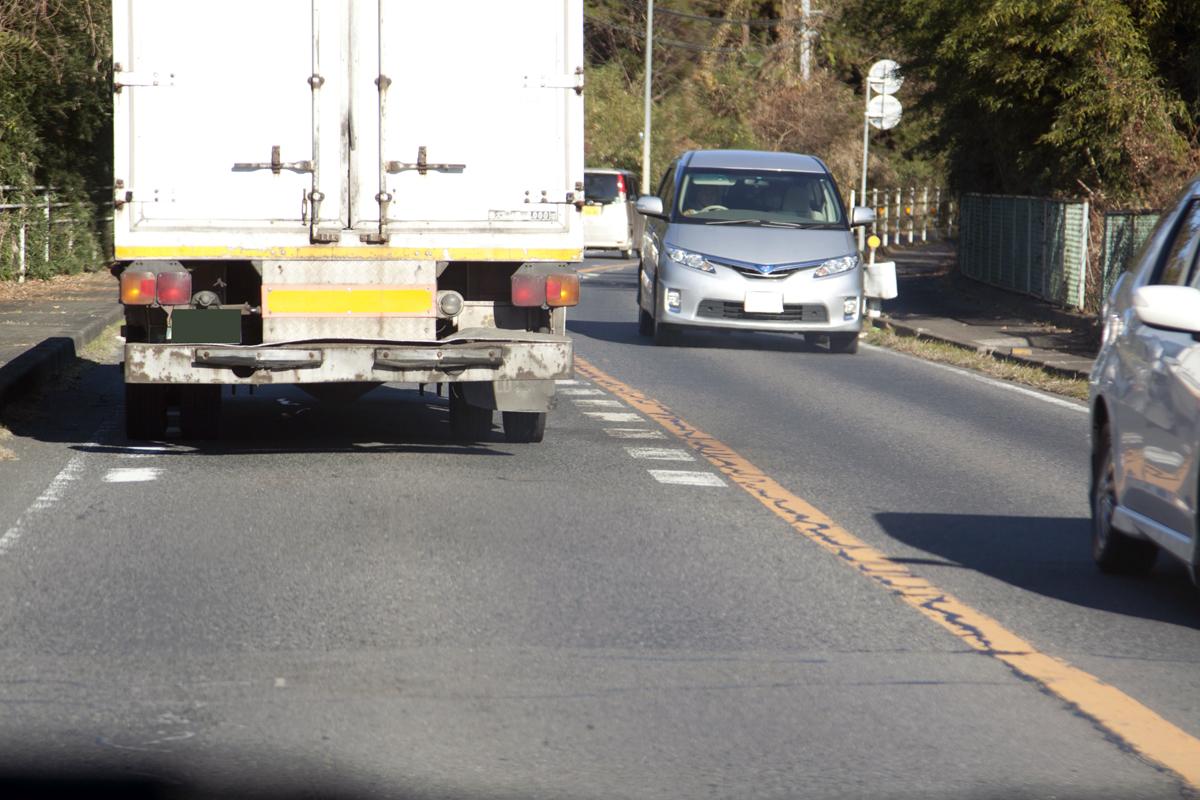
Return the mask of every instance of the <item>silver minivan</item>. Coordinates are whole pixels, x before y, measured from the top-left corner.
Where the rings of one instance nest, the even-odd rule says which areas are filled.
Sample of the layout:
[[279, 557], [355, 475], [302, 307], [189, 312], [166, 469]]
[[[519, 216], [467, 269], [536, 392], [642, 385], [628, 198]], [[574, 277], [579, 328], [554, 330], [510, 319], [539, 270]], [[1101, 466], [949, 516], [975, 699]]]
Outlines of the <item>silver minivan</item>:
[[586, 249], [619, 251], [622, 258], [629, 258], [636, 254], [643, 233], [644, 219], [634, 210], [634, 203], [639, 194], [637, 177], [630, 171], [614, 169], [589, 168], [585, 170], [585, 203], [583, 209], [584, 245]]
[[865, 309], [863, 270], [851, 226], [868, 224], [875, 218], [872, 209], [855, 208], [848, 217], [833, 177], [823, 161], [811, 155], [755, 151], [713, 150], [686, 152], [665, 171], [655, 195], [639, 198], [637, 210], [647, 217], [638, 282], [639, 331], [662, 345], [687, 328], [717, 328], [796, 332], [826, 340], [833, 352], [856, 353]]
[[1174, 205], [1164, 213], [1138, 258], [1118, 281], [1104, 306], [1102, 346], [1090, 377], [1092, 436], [1092, 552], [1097, 565], [1106, 572], [1137, 573], [1151, 569], [1160, 551], [1172, 555], [1188, 567], [1194, 580], [1200, 579], [1200, 235], [1200, 179], [1189, 186]]

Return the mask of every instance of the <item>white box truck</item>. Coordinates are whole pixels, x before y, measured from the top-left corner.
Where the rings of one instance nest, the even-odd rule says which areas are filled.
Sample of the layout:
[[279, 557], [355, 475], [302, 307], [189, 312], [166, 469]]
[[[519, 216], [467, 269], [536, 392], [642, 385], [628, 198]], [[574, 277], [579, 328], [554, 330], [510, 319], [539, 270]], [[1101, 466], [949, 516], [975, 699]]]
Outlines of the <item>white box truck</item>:
[[166, 433], [169, 406], [177, 405], [183, 435], [207, 439], [218, 432], [223, 386], [296, 384], [319, 396], [394, 382], [445, 386], [454, 433], [469, 440], [488, 432], [498, 409], [509, 441], [540, 441], [557, 379], [571, 376], [573, 353], [565, 328], [566, 308], [577, 303], [583, 244], [583, 0], [114, 0], [115, 262], [125, 314], [126, 428], [131, 438], [160, 438]]

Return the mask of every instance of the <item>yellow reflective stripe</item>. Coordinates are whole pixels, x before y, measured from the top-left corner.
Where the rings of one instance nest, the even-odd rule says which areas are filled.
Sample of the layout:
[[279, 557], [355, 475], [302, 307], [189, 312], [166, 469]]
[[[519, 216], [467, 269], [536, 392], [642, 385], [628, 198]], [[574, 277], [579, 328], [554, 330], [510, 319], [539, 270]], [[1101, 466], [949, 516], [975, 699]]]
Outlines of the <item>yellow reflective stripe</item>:
[[316, 289], [307, 289], [263, 287], [264, 316], [291, 314], [298, 315], [360, 315], [425, 314], [432, 313], [433, 303], [433, 291], [429, 289], [383, 289], [375, 287], [347, 287]]
[[314, 245], [295, 247], [243, 248], [216, 246], [120, 246], [115, 249], [115, 258], [120, 261], [145, 260], [198, 260], [205, 259], [276, 260], [431, 260], [454, 261], [554, 261], [577, 262], [583, 259], [582, 250], [573, 249], [521, 248], [408, 248], [353, 246], [347, 247]]

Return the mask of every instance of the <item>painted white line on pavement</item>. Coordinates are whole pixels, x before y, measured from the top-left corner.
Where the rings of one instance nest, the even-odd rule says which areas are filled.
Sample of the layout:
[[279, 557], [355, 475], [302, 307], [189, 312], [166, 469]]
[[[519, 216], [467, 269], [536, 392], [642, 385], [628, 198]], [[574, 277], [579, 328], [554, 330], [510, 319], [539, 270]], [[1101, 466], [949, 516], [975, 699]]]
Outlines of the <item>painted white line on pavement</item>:
[[566, 388], [556, 391], [559, 395], [568, 397], [577, 396], [597, 396], [605, 394], [603, 391], [589, 388]]
[[1083, 413], [1089, 413], [1088, 407], [1082, 403], [1050, 395], [1031, 389], [950, 365], [923, 359], [887, 348], [863, 343], [862, 347], [872, 350], [911, 360], [962, 376], [978, 382], [1016, 393], [1060, 407]]
[[696, 460], [688, 451], [682, 449], [666, 448], [626, 447], [627, 454], [636, 459], [691, 462]]
[[666, 435], [664, 431], [633, 428], [604, 428], [605, 433], [614, 438], [623, 439], [665, 439]]
[[584, 386], [591, 385], [584, 381], [569, 379], [560, 379], [555, 381], [556, 385], [561, 386]]
[[28, 525], [36, 516], [52, 507], [63, 498], [69, 484], [78, 478], [83, 470], [84, 454], [76, 453], [43, 491], [25, 511], [15, 524], [0, 537], [0, 556], [4, 555], [14, 547], [23, 534]]
[[625, 408], [626, 406], [618, 400], [608, 399], [577, 399], [571, 398], [573, 403], [579, 407], [606, 408]]
[[650, 474], [660, 483], [671, 485], [683, 485], [705, 487], [725, 487], [726, 483], [714, 473], [676, 470], [649, 470]]
[[620, 423], [631, 422], [646, 422], [639, 414], [628, 412], [608, 412], [584, 411], [585, 416], [604, 422]]
[[115, 468], [108, 471], [103, 479], [105, 483], [133, 483], [154, 481], [162, 474], [163, 470], [156, 468]]

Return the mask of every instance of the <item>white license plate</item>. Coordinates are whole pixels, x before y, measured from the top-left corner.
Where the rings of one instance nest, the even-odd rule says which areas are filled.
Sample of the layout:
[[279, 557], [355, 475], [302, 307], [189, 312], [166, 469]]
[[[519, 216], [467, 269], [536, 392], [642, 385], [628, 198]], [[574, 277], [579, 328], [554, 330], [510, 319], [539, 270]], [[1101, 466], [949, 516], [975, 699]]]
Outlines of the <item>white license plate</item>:
[[779, 314], [783, 313], [783, 294], [776, 292], [747, 292], [744, 303], [744, 309], [746, 313], [756, 313]]

